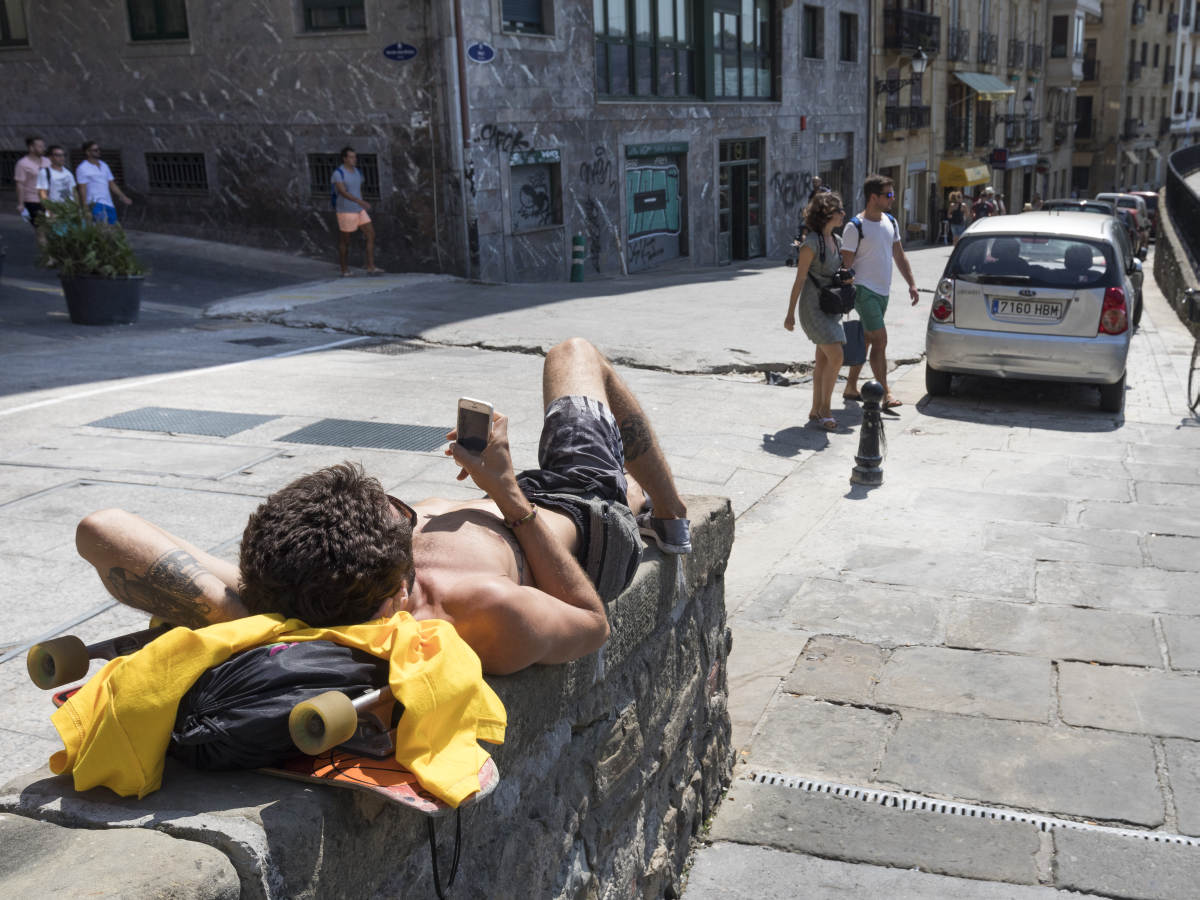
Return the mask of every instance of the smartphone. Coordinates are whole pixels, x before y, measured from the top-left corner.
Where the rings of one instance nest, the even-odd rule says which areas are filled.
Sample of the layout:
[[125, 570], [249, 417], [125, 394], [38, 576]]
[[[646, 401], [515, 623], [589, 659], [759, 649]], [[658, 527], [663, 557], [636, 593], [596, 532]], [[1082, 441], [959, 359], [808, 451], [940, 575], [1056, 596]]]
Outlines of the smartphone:
[[457, 427], [457, 442], [468, 450], [478, 453], [484, 449], [490, 438], [493, 410], [493, 406], [488, 402], [465, 397], [461, 397], [458, 402]]

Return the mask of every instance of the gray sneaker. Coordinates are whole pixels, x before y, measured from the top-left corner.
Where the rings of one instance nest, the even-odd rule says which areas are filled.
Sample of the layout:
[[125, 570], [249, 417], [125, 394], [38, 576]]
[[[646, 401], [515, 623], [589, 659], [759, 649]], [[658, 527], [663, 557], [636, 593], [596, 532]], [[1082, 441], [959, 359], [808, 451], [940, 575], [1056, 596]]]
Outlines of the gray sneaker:
[[686, 519], [661, 519], [652, 517], [650, 510], [637, 515], [636, 519], [641, 535], [646, 538], [651, 539], [662, 552], [670, 554], [689, 554], [692, 549], [690, 538], [690, 521]]

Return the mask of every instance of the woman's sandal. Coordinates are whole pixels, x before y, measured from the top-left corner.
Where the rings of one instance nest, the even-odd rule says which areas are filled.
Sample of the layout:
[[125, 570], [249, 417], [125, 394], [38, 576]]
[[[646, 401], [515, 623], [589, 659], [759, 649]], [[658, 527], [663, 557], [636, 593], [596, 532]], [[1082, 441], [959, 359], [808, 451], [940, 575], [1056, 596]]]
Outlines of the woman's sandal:
[[809, 424], [829, 432], [836, 431], [839, 426], [836, 420], [832, 416], [822, 417], [814, 416], [810, 417]]

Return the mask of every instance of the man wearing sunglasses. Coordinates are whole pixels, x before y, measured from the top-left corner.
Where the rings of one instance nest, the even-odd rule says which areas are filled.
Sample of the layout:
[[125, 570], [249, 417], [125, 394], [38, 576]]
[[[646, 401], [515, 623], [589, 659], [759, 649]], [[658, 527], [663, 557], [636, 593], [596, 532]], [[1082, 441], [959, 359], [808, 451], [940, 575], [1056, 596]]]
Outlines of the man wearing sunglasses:
[[488, 444], [476, 454], [453, 441], [445, 453], [487, 496], [466, 502], [432, 498], [411, 505], [386, 493], [380, 483], [354, 464], [332, 466], [304, 476], [271, 495], [251, 516], [242, 538], [238, 567], [216, 558], [140, 518], [120, 510], [103, 510], [86, 517], [77, 528], [78, 552], [96, 568], [105, 587], [120, 601], [182, 625], [201, 626], [254, 613], [279, 612], [317, 626], [352, 624], [407, 611], [416, 618], [449, 620], [479, 656], [487, 674], [507, 674], [537, 663], [560, 663], [584, 656], [602, 647], [609, 633], [605, 604], [631, 583], [641, 557], [641, 531], [667, 552], [684, 553], [691, 549], [686, 507], [677, 492], [667, 463], [638, 402], [611, 365], [589, 342], [574, 338], [550, 349], [543, 371], [545, 414], [537, 469], [516, 473], [510, 456], [506, 416], [495, 414]]

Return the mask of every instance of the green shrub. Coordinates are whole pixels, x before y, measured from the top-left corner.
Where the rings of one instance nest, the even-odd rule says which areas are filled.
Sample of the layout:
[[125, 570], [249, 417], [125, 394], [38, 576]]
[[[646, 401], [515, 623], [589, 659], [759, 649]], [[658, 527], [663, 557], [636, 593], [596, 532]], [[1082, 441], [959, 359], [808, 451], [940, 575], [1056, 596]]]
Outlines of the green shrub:
[[45, 239], [39, 255], [39, 264], [57, 266], [61, 277], [89, 276], [115, 278], [146, 274], [146, 268], [136, 257], [121, 226], [96, 223], [74, 200], [63, 202], [46, 201], [43, 206], [48, 214], [41, 219], [39, 230]]

